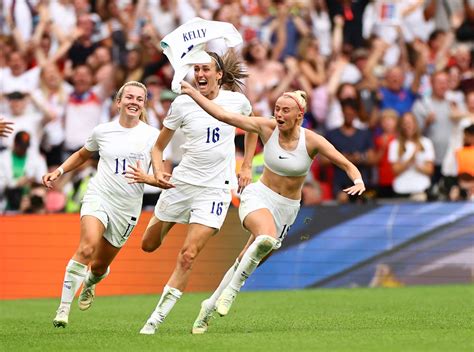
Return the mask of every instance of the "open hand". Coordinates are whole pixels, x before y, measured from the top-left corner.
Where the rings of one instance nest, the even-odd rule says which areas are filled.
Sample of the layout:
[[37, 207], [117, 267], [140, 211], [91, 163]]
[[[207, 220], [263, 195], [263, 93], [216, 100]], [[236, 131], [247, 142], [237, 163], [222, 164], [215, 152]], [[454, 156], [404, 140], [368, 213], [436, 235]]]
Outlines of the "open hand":
[[359, 183], [345, 189], [343, 189], [344, 192], [350, 195], [361, 195], [366, 189], [364, 183]]
[[127, 178], [129, 184], [142, 183], [146, 183], [147, 180], [149, 176], [142, 170], [139, 159], [136, 166], [130, 165], [128, 165], [128, 169], [125, 174], [125, 178]]

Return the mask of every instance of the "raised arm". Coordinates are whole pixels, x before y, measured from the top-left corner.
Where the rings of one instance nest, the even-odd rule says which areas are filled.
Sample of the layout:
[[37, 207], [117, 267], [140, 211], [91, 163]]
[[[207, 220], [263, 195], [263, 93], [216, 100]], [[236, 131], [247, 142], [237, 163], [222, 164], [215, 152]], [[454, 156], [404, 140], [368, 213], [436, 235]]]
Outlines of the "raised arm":
[[248, 132], [252, 132], [261, 135], [263, 127], [269, 127], [275, 123], [270, 120], [262, 117], [254, 117], [250, 118], [241, 114], [229, 112], [205, 97], [188, 82], [182, 81], [181, 84], [181, 92], [188, 95], [203, 109], [213, 117], [221, 121], [244, 130]]

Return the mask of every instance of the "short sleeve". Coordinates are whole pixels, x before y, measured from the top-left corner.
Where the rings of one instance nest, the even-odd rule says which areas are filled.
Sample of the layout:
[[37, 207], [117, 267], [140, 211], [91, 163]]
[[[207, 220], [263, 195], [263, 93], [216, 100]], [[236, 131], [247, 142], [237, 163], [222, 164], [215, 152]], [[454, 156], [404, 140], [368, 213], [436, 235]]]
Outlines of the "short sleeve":
[[242, 106], [241, 110], [243, 115], [250, 116], [252, 112], [252, 107], [250, 102], [244, 95], [243, 98]]
[[167, 128], [174, 131], [178, 129], [181, 125], [183, 121], [184, 117], [184, 115], [181, 110], [182, 104], [178, 103], [180, 99], [176, 98], [173, 102], [170, 107], [168, 114], [164, 120], [163, 125]]
[[99, 145], [97, 139], [97, 133], [98, 135], [97, 127], [93, 129], [92, 133], [88, 138], [84, 146], [85, 148], [86, 149], [91, 152], [98, 151], [99, 149]]

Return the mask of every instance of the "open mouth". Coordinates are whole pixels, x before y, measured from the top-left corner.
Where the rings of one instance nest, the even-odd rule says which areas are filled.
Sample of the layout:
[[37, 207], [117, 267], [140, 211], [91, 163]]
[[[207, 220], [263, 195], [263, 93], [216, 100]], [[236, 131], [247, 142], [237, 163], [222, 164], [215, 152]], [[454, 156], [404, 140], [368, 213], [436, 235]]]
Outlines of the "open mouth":
[[137, 113], [139, 110], [140, 109], [136, 106], [128, 106], [127, 109], [128, 112], [133, 113]]
[[207, 80], [204, 79], [200, 79], [197, 81], [199, 88], [203, 89], [201, 88], [206, 88], [208, 84]]

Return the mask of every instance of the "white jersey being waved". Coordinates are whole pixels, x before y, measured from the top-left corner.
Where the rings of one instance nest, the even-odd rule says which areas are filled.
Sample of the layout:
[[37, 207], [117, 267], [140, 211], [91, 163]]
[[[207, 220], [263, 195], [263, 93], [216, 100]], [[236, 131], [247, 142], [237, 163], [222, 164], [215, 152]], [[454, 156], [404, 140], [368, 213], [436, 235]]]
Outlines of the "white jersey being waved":
[[[181, 127], [187, 141], [182, 145], [183, 155], [181, 162], [173, 171], [173, 178], [182, 182], [194, 185], [216, 188], [228, 189], [237, 188], [237, 181], [235, 169], [235, 128], [214, 118], [208, 114], [187, 95], [181, 95], [176, 98], [172, 104], [168, 115], [163, 122], [164, 126], [172, 131]], [[225, 110], [245, 115], [251, 115], [251, 105], [249, 101], [242, 93], [220, 90], [218, 95], [213, 101]]]
[[148, 172], [151, 162], [151, 151], [157, 139], [159, 132], [157, 129], [141, 121], [138, 125], [132, 128], [125, 128], [117, 121], [101, 124], [95, 127], [91, 135], [85, 143], [85, 148], [90, 151], [99, 151], [100, 158], [97, 173], [92, 179], [89, 184], [87, 193], [91, 193], [99, 195], [119, 209], [127, 209], [141, 206], [143, 194], [144, 184], [140, 183], [133, 184], [129, 184], [125, 174], [129, 165], [136, 166], [138, 161], [140, 161], [141, 168]]

